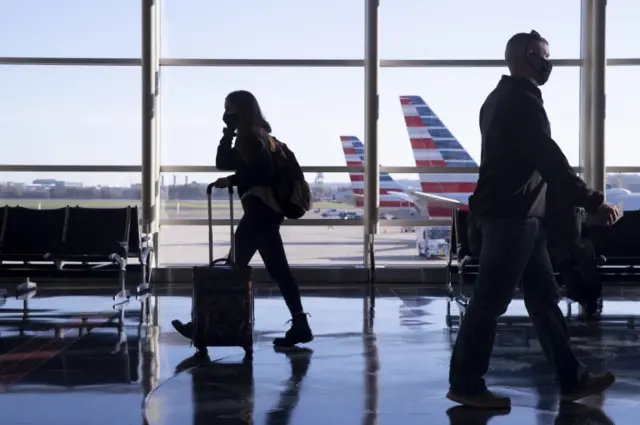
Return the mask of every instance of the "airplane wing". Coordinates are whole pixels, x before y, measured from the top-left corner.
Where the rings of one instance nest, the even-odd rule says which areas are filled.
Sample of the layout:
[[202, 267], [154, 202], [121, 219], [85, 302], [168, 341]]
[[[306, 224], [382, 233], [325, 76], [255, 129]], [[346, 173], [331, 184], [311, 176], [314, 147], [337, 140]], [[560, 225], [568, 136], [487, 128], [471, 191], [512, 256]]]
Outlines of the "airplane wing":
[[416, 191], [408, 192], [417, 199], [427, 203], [428, 205], [445, 207], [450, 208], [459, 208], [465, 206], [466, 204], [460, 201], [432, 194]]

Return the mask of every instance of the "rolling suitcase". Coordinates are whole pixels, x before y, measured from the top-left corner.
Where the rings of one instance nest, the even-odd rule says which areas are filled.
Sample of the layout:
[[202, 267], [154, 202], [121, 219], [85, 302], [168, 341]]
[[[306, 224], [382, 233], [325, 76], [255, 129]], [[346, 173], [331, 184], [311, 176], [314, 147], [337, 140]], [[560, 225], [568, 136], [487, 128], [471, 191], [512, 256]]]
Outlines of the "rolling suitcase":
[[254, 313], [253, 290], [250, 267], [239, 268], [235, 264], [235, 247], [233, 217], [233, 188], [229, 187], [229, 199], [231, 224], [230, 229], [230, 251], [228, 257], [214, 260], [213, 253], [212, 198], [213, 183], [207, 186], [208, 208], [209, 265], [195, 266], [193, 272], [192, 320], [194, 329], [192, 343], [198, 351], [206, 353], [208, 347], [238, 346], [244, 348], [247, 354], [252, 353], [253, 347]]

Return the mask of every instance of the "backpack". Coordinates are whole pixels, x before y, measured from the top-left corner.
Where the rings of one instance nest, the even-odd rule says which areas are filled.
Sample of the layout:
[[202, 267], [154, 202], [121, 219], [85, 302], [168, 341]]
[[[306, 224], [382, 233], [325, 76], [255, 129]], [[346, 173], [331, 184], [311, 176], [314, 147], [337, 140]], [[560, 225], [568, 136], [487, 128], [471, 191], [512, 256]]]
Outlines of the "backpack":
[[277, 202], [286, 218], [293, 219], [298, 219], [311, 209], [311, 193], [310, 188], [304, 177], [304, 175], [294, 153], [284, 144], [271, 135], [273, 143], [272, 151], [275, 167], [275, 171], [274, 194]]

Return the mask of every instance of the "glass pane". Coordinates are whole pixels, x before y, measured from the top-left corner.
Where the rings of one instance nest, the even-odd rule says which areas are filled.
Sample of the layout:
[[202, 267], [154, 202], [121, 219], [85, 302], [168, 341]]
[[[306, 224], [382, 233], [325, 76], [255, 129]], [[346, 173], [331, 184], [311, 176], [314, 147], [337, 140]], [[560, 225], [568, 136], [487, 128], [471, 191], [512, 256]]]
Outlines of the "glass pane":
[[140, 192], [140, 173], [66, 173], [0, 172], [0, 205], [19, 205], [32, 208], [60, 208], [68, 205], [103, 208], [116, 207], [127, 205], [139, 205], [141, 197]]
[[[321, 265], [325, 266], [362, 264], [362, 226], [321, 225], [317, 226], [282, 226], [281, 232], [291, 265]], [[362, 180], [357, 177], [362, 174], [330, 173], [315, 174], [307, 173], [305, 177], [312, 187], [315, 201], [312, 210], [301, 219], [363, 220], [362, 202], [358, 196], [362, 194]], [[164, 173], [161, 179], [162, 197], [161, 209], [162, 219], [203, 219], [207, 217], [206, 184], [225, 174], [176, 174]], [[207, 262], [207, 226], [166, 226], [161, 227], [161, 261], [164, 266], [181, 265]], [[379, 265], [423, 266], [428, 259], [419, 253], [417, 242], [421, 233], [407, 227], [396, 226], [382, 228], [376, 239], [376, 257]], [[382, 195], [381, 220], [391, 220], [398, 218], [420, 218], [420, 214], [410, 202], [392, 202]], [[230, 229], [225, 226], [214, 226], [214, 256], [219, 257], [225, 256], [229, 251]], [[213, 217], [217, 219], [229, 218], [228, 196], [225, 190], [214, 191]], [[234, 218], [240, 218], [243, 213], [239, 200], [234, 201]], [[444, 259], [434, 252], [428, 263], [444, 265]], [[403, 179], [399, 174], [398, 182], [405, 189], [416, 181]], [[258, 254], [252, 264], [263, 264]]]
[[[407, 124], [400, 101], [400, 96], [413, 96], [421, 99], [424, 103], [437, 117], [466, 151], [468, 155], [457, 160], [480, 160], [480, 137], [478, 123], [479, 110], [486, 97], [495, 86], [506, 70], [497, 68], [429, 68], [427, 69], [382, 69], [380, 79], [380, 94], [381, 102], [379, 136], [381, 165], [392, 166], [408, 165], [416, 166], [416, 159], [409, 140]], [[571, 163], [577, 165], [579, 157], [579, 67], [556, 67], [548, 83], [542, 89], [546, 109], [552, 125], [553, 136]]]
[[208, 0], [164, 0], [162, 12], [162, 56], [173, 58], [208, 58], [329, 59], [355, 59], [364, 57], [364, 2], [351, 0], [327, 0], [320, 2], [289, 0], [238, 0], [231, 2], [215, 2]]
[[[385, 69], [381, 71], [380, 85], [381, 104], [379, 134], [381, 166], [430, 166], [435, 158], [425, 156], [425, 151], [416, 144], [423, 128], [431, 138], [445, 138], [436, 142], [442, 160], [451, 165], [476, 167], [479, 163], [481, 146], [478, 124], [479, 110], [486, 97], [495, 86], [504, 70], [488, 68], [431, 68], [427, 69]], [[579, 68], [555, 68], [553, 77], [543, 89], [546, 108], [552, 124], [554, 137], [572, 164], [577, 164], [579, 155]], [[413, 189], [466, 203], [475, 186], [478, 174], [466, 173], [453, 182], [447, 174], [402, 174], [381, 176], [381, 190], [402, 191], [411, 202], [404, 210], [416, 211], [418, 217], [451, 218], [451, 208], [431, 206], [410, 193]], [[378, 257], [378, 264], [410, 263], [412, 257], [435, 264], [443, 264], [448, 252], [449, 226], [412, 227], [390, 228], [386, 232], [399, 232], [407, 246], [396, 258]], [[378, 237], [378, 246], [386, 238], [384, 234]], [[415, 125], [414, 120], [420, 120], [420, 128]]]
[[[340, 266], [362, 264], [363, 260], [362, 226], [328, 228], [327, 226], [282, 226], [281, 233], [290, 266]], [[160, 265], [165, 266], [181, 266], [197, 264], [205, 264], [208, 260], [208, 239], [206, 226], [163, 226], [161, 230], [160, 245]], [[214, 258], [221, 258], [226, 257], [229, 251], [230, 229], [226, 226], [214, 226]], [[260, 266], [264, 264], [260, 255], [256, 254], [250, 264]]]
[[0, 4], [0, 27], [2, 31], [2, 40], [0, 40], [0, 56], [31, 57], [74, 57], [83, 58], [90, 57], [139, 58], [141, 54], [141, 2], [133, 0], [112, 0], [104, 2], [81, 0], [57, 0], [53, 1], [23, 0], [18, 1], [2, 0]]
[[640, 14], [640, 3], [635, 0], [616, 0], [607, 2], [607, 15], [606, 34], [607, 38], [606, 53], [609, 58], [625, 58], [640, 57], [640, 47], [637, 42], [635, 37], [629, 35], [636, 31], [638, 18]]
[[[324, 226], [282, 226], [281, 231], [289, 261], [293, 265], [329, 265], [362, 264], [363, 240], [363, 226]], [[225, 174], [218, 173], [176, 174], [163, 173], [161, 180], [161, 218], [202, 219], [207, 218], [206, 185]], [[353, 195], [346, 173], [326, 173], [320, 178], [315, 174], [308, 173], [305, 177], [312, 187], [315, 198], [313, 209], [304, 216], [302, 220], [312, 218], [329, 218], [337, 220], [353, 219], [362, 219], [362, 206]], [[182, 265], [206, 262], [208, 254], [208, 235], [206, 226], [162, 226], [160, 238], [161, 248], [161, 264], [166, 265]], [[229, 252], [230, 230], [228, 226], [214, 226], [214, 255], [219, 258], [224, 256]], [[213, 195], [213, 217], [217, 219], [229, 219], [228, 195], [226, 190], [216, 190]], [[234, 198], [234, 218], [239, 219], [243, 214], [240, 202]], [[255, 255], [252, 264], [262, 264], [261, 256]]]
[[[624, 189], [634, 193], [640, 192], [640, 173], [607, 173], [607, 183], [611, 189]], [[625, 195], [624, 190], [610, 190], [609, 196], [612, 200], [619, 198], [624, 200], [624, 198], [619, 195]], [[638, 204], [634, 209], [640, 209], [640, 202]], [[640, 201], [640, 197], [636, 200]]]
[[139, 67], [85, 67], [63, 66], [0, 66], [0, 80], [3, 86], [0, 102], [0, 139], [4, 142], [0, 146], [0, 155], [4, 164], [66, 165], [139, 165], [141, 161], [141, 71]]
[[638, 100], [640, 96], [640, 87], [637, 82], [640, 75], [640, 67], [607, 67], [606, 90], [607, 94], [605, 135], [606, 165], [611, 166], [640, 166], [640, 158], [637, 154], [635, 135], [638, 131], [637, 122], [640, 111]]
[[607, 173], [607, 193], [606, 191], [607, 200], [617, 205], [625, 211], [631, 211], [640, 210], [640, 197], [637, 196], [640, 192], [640, 173]]
[[162, 72], [162, 94], [161, 99], [162, 129], [162, 164], [195, 165], [213, 165], [223, 123], [221, 119], [224, 109], [224, 99], [229, 92], [240, 89], [250, 90], [255, 94], [267, 119], [271, 124], [277, 137], [287, 143], [302, 165], [345, 165], [338, 137], [346, 132], [359, 131], [364, 128], [364, 85], [362, 69], [335, 68], [183, 68], [163, 67]]
[[536, 30], [550, 42], [552, 58], [578, 58], [580, 54], [580, 1], [541, 0], [533, 4], [520, 1], [492, 0], [477, 1], [473, 0], [443, 1], [405, 0], [383, 1], [380, 7], [380, 52], [382, 59], [503, 59], [506, 42], [515, 33]]

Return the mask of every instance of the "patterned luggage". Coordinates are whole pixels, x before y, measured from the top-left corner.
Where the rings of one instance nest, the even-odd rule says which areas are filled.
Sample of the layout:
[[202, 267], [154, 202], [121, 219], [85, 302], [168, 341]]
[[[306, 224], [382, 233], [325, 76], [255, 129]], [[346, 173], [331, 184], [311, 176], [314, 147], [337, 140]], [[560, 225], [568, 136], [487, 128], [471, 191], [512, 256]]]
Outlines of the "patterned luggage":
[[208, 347], [236, 346], [243, 347], [247, 353], [252, 353], [254, 324], [254, 298], [250, 267], [237, 267], [234, 262], [235, 248], [233, 216], [233, 188], [229, 187], [229, 198], [231, 226], [230, 251], [228, 257], [214, 260], [213, 255], [212, 198], [213, 183], [207, 187], [208, 207], [209, 265], [194, 267], [193, 272], [192, 320], [194, 328], [192, 344], [201, 352], [206, 352]]

